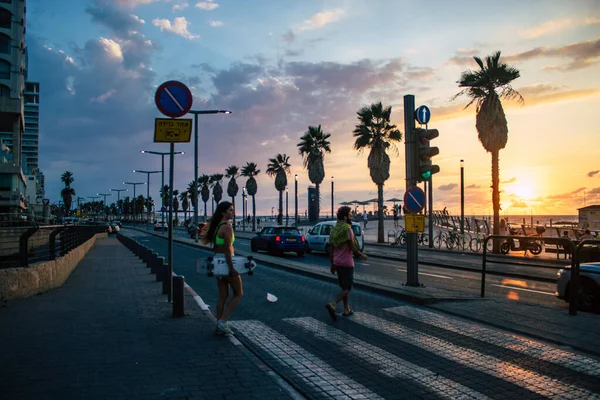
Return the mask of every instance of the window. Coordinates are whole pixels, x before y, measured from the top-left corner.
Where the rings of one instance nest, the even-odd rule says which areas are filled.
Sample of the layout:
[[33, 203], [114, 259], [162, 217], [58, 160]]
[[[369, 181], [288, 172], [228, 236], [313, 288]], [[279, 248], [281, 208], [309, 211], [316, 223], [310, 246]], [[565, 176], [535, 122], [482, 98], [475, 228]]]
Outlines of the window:
[[0, 83], [0, 97], [10, 97], [10, 88], [4, 85], [1, 85]]
[[10, 54], [10, 48], [11, 40], [9, 36], [2, 34], [0, 34], [0, 53], [5, 54]]
[[11, 69], [11, 64], [4, 60], [0, 60], [0, 79], [10, 79]]
[[9, 29], [13, 28], [12, 27], [11, 23], [11, 19], [12, 15], [11, 12], [3, 8], [0, 8], [0, 28]]

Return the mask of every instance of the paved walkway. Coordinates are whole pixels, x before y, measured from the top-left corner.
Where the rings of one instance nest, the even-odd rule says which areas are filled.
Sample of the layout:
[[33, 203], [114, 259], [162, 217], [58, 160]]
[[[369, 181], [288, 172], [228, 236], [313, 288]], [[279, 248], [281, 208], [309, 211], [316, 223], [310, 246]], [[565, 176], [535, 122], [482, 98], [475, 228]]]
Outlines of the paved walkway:
[[141, 262], [114, 237], [98, 240], [62, 288], [32, 298], [10, 302], [0, 310], [0, 398], [9, 400], [38, 399], [282, 399], [291, 398], [277, 383], [273, 373], [243, 347], [234, 345], [227, 338], [214, 336], [214, 323], [212, 317], [198, 308], [191, 296], [186, 296], [187, 318], [173, 318], [171, 305], [161, 293], [161, 285]]

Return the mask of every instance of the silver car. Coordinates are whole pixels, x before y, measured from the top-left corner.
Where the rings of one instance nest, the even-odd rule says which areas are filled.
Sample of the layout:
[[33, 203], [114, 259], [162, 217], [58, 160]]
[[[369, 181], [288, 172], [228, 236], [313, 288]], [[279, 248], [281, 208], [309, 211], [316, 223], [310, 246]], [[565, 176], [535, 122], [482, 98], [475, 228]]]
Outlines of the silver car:
[[[577, 303], [579, 308], [583, 311], [600, 311], [600, 262], [592, 262], [580, 264], [580, 286]], [[559, 270], [557, 274], [557, 290], [556, 294], [558, 298], [569, 302], [570, 298], [571, 267]]]
[[[329, 236], [332, 228], [336, 225], [337, 221], [325, 221], [320, 223], [319, 223], [309, 230], [305, 237], [306, 252], [309, 253], [312, 251], [329, 252], [328, 248]], [[364, 236], [360, 224], [352, 221], [352, 230], [358, 242], [359, 250], [364, 251]]]

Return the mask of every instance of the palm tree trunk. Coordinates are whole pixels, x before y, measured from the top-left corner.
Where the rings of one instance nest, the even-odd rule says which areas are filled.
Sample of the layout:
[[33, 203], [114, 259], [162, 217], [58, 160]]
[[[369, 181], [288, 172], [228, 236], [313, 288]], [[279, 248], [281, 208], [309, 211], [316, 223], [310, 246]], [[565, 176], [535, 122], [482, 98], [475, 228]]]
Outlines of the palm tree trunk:
[[204, 201], [204, 219], [206, 223], [207, 220], [207, 202]]
[[255, 195], [252, 195], [252, 228], [253, 232], [256, 231], [256, 214]]
[[277, 221], [279, 225], [282, 225], [283, 219], [283, 191], [279, 191], [279, 196], [278, 209], [279, 207]]
[[[493, 234], [497, 236], [500, 232], [499, 219], [500, 221], [500, 202], [499, 179], [499, 151], [492, 151], [492, 190], [493, 212]], [[494, 240], [493, 247], [493, 252], [498, 254], [501, 240]]]
[[316, 205], [316, 222], [318, 223], [320, 219], [320, 184], [318, 183], [315, 184]]
[[384, 216], [382, 210], [383, 212], [383, 184], [378, 184], [378, 220], [378, 243], [384, 243]]

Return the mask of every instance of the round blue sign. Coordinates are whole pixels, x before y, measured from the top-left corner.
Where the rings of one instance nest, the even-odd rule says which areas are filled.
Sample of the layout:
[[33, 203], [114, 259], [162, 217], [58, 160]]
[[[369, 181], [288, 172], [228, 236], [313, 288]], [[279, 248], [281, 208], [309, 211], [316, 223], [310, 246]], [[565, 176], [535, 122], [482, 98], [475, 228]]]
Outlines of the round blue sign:
[[405, 207], [409, 212], [414, 213], [418, 213], [422, 211], [425, 205], [425, 195], [423, 190], [417, 186], [413, 186], [408, 189], [405, 193], [404, 198]]
[[177, 81], [169, 81], [160, 85], [156, 91], [155, 98], [155, 102], [158, 109], [165, 115], [172, 118], [178, 118], [188, 113], [192, 106], [192, 94], [188, 87], [182, 83]]
[[430, 110], [427, 106], [423, 105], [419, 107], [418, 107], [416, 111], [415, 112], [415, 117], [417, 121], [421, 124], [428, 124], [429, 120], [430, 120], [431, 114]]

